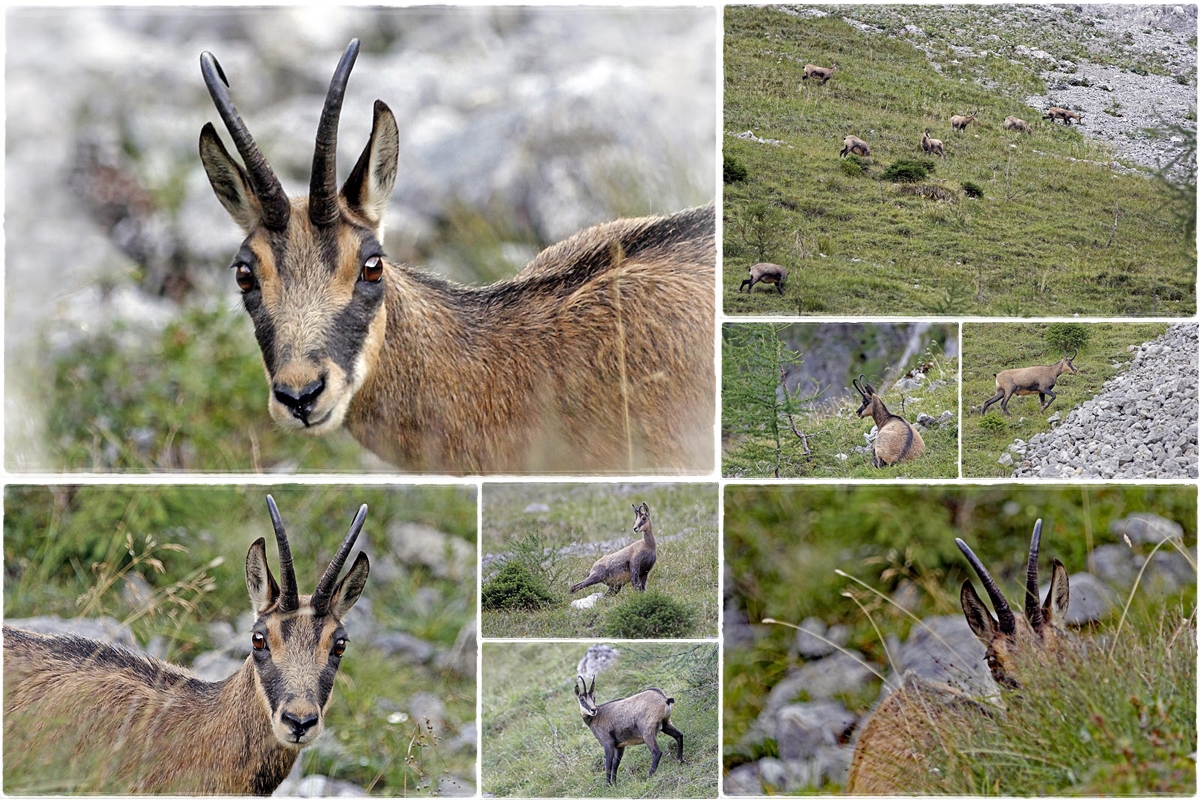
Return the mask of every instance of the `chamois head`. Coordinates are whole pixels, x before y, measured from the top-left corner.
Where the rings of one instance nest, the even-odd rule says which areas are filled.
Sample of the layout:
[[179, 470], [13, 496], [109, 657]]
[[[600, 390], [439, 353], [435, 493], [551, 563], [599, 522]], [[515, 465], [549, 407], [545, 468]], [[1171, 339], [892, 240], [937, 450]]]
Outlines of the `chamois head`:
[[994, 618], [976, 592], [970, 580], [964, 581], [960, 594], [961, 605], [968, 625], [986, 649], [985, 659], [996, 683], [1010, 687], [1018, 686], [1013, 671], [1013, 658], [1016, 651], [1033, 646], [1053, 647], [1064, 622], [1069, 600], [1069, 584], [1066, 569], [1058, 559], [1054, 559], [1050, 588], [1044, 604], [1039, 604], [1038, 559], [1042, 522], [1039, 518], [1034, 526], [1027, 562], [1024, 617], [1016, 617], [992, 577], [979, 559], [961, 539], [954, 540], [977, 574], [995, 610]]
[[396, 177], [399, 141], [396, 120], [384, 102], [375, 101], [373, 129], [364, 151], [339, 193], [336, 183], [336, 154], [339, 117], [347, 82], [360, 47], [357, 38], [345, 50], [328, 90], [317, 132], [309, 197], [289, 199], [230, 100], [225, 75], [211, 52], [201, 54], [201, 68], [207, 87], [245, 165], [244, 169], [226, 150], [211, 122], [204, 126], [199, 141], [200, 157], [219, 201], [247, 235], [231, 264], [246, 309], [253, 321], [269, 382], [269, 411], [282, 427], [323, 434], [341, 426], [351, 401], [369, 376], [383, 343], [386, 316], [384, 302], [388, 266], [381, 243], [383, 214]]
[[1078, 371], [1074, 366], [1073, 363], [1074, 358], [1077, 357], [1078, 352], [1077, 347], [1074, 352], [1069, 356], [1064, 352], [1064, 356], [1061, 362], [1063, 369], [1062, 371], [1077, 375]]
[[860, 394], [862, 402], [856, 412], [857, 416], [861, 418], [873, 416], [874, 408], [877, 403], [882, 407], [882, 402], [878, 396], [873, 386], [868, 383], [863, 383], [864, 375], [861, 375], [851, 383]]
[[583, 676], [577, 676], [575, 684], [575, 693], [577, 697], [581, 714], [584, 718], [595, 717], [598, 713], [594, 695], [595, 676], [592, 676], [590, 688]]
[[635, 504], [632, 506], [635, 514], [635, 523], [633, 527], [633, 532], [640, 534], [647, 528], [651, 526], [648, 504], [643, 502], [640, 506]]
[[349, 571], [339, 582], [338, 576], [363, 526], [368, 506], [361, 506], [348, 533], [311, 595], [300, 595], [287, 537], [277, 507], [269, 495], [267, 501], [279, 550], [281, 580], [277, 583], [268, 566], [264, 538], [260, 538], [249, 547], [246, 563], [246, 583], [256, 618], [251, 635], [253, 671], [256, 693], [269, 715], [274, 736], [285, 746], [298, 749], [310, 744], [321, 733], [325, 712], [348, 637], [341, 620], [360, 597], [370, 569], [366, 554], [360, 552]]

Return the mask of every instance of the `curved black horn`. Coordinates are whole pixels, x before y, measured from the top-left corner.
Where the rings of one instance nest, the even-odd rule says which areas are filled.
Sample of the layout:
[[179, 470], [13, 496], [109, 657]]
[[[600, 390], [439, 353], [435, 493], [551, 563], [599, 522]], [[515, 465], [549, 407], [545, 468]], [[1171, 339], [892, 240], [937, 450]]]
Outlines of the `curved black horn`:
[[1028, 555], [1024, 610], [1025, 616], [1035, 631], [1040, 631], [1045, 621], [1039, 599], [1038, 572], [1038, 556], [1043, 521], [1039, 519], [1035, 522]]
[[866, 393], [861, 384], [861, 381], [864, 379], [865, 375], [861, 375], [851, 383], [863, 397], [866, 397]]
[[364, 503], [358, 511], [344, 540], [320, 579], [312, 597], [312, 603], [315, 611], [319, 614], [325, 614], [328, 610], [328, 605], [339, 574], [365, 522], [368, 506]]
[[279, 611], [295, 611], [299, 606], [298, 589], [290, 547], [282, 521], [276, 505], [271, 495], [267, 495], [267, 504], [274, 530], [279, 552], [281, 574], [280, 579], [280, 592]]
[[290, 203], [277, 177], [263, 156], [230, 99], [227, 89], [228, 82], [218, 62], [210, 52], [204, 51], [200, 58], [203, 78], [216, 107], [228, 130], [244, 162], [252, 188], [262, 210], [262, 222], [269, 230], [281, 230], [287, 227], [290, 215]]
[[1071, 356], [1067, 357], [1069, 359], [1067, 360], [1072, 360], [1076, 357], [1078, 353], [1078, 349], [1076, 348]]
[[329, 226], [338, 219], [337, 180], [336, 158], [338, 125], [347, 82], [359, 52], [359, 39], [353, 39], [346, 48], [331, 81], [317, 131], [310, 184], [309, 215], [311, 222], [316, 226]]
[[984, 587], [994, 607], [1000, 631], [1009, 635], [1016, 634], [1016, 618], [1004, 597], [990, 574], [979, 559], [962, 539], [956, 537], [955, 542], [975, 571]]

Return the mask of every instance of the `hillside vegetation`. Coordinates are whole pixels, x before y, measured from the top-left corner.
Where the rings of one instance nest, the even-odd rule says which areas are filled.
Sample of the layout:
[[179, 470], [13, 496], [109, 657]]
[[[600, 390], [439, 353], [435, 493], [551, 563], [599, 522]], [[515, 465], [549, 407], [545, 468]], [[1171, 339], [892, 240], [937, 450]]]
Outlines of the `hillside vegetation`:
[[[1074, 129], [1051, 123], [1014, 96], [1045, 91], [1029, 68], [990, 54], [980, 69], [992, 85], [1020, 89], [1008, 92], [937, 73], [922, 53], [902, 39], [864, 32], [833, 16], [818, 17], [770, 7], [729, 7], [725, 14], [725, 152], [728, 164], [725, 191], [724, 297], [728, 313], [1066, 315], [1161, 315], [1194, 313], [1195, 246], [1177, 219], [1176, 196], [1166, 183], [1131, 169], [1114, 167], [1112, 154]], [[792, 272], [783, 297], [769, 287], [738, 293], [748, 266], [760, 260], [781, 263]], [[901, 182], [883, 176], [888, 167], [902, 159], [926, 161], [933, 169], [924, 179]], [[864, 139], [872, 146], [869, 159], [837, 158], [847, 133]], [[836, 60], [839, 69], [826, 84], [802, 78], [806, 62], [828, 66]], [[945, 142], [946, 158], [926, 158], [919, 145], [923, 129]], [[1013, 114], [1036, 125], [1032, 136], [1003, 130], [1003, 118]], [[979, 110], [979, 117], [961, 133], [950, 130], [949, 117]]]

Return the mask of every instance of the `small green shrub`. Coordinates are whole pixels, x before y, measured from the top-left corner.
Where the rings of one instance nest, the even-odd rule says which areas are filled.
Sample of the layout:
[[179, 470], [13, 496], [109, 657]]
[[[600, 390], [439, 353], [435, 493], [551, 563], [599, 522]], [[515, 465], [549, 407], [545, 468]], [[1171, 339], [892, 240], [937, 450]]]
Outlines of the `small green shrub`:
[[669, 596], [654, 592], [635, 593], [635, 594], [610, 613], [601, 631], [602, 636], [621, 638], [684, 638], [693, 632], [696, 624], [695, 611]]
[[840, 165], [840, 169], [843, 174], [852, 177], [859, 177], [867, 171], [867, 163], [862, 160], [858, 155], [851, 153], [841, 160]]
[[748, 172], [745, 166], [728, 154], [724, 154], [723, 159], [723, 182], [727, 184], [742, 182], [748, 179]]
[[1008, 425], [1004, 418], [999, 414], [987, 414], [982, 417], [979, 424], [979, 428], [990, 433], [997, 433], [1006, 429]]
[[530, 570], [527, 565], [517, 561], [509, 561], [504, 564], [497, 574], [482, 587], [481, 598], [483, 609], [494, 611], [535, 610], [551, 605], [555, 600], [543, 577]]
[[982, 198], [984, 194], [982, 187], [975, 183], [970, 181], [964, 181], [962, 184], [963, 192], [969, 197], [976, 199]]
[[1048, 349], [1051, 353], [1064, 353], [1082, 348], [1088, 341], [1090, 337], [1090, 332], [1086, 325], [1079, 323], [1051, 323], [1047, 327], [1043, 336]]
[[899, 159], [887, 167], [883, 174], [883, 179], [895, 182], [915, 182], [923, 180], [935, 170], [935, 163], [930, 159]]

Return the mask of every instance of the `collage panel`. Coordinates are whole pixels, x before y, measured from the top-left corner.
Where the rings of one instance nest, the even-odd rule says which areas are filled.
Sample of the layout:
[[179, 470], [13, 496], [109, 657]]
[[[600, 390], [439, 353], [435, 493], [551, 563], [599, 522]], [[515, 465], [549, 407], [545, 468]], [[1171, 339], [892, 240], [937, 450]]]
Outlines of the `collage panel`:
[[476, 491], [471, 486], [326, 486], [255, 488], [223, 486], [9, 486], [4, 493], [4, 790], [6, 794], [271, 794], [301, 796], [340, 794], [475, 794], [477, 645], [475, 617]]
[[1196, 692], [1197, 489], [1195, 485], [1011, 486], [730, 486], [725, 489], [724, 791], [728, 796], [791, 793], [1001, 795], [1005, 796], [1195, 794]]
[[487, 638], [589, 639], [717, 639], [719, 608], [719, 487], [716, 483], [623, 484], [489, 483], [482, 490], [481, 634]]
[[727, 5], [724, 9], [724, 158], [722, 308], [731, 315], [1071, 317], [1190, 317], [1196, 314], [1196, 14], [1194, 6], [1073, 6], [990, 4]]
[[726, 323], [722, 330], [722, 476], [741, 479], [768, 478], [958, 478], [959, 334], [954, 322], [913, 322], [865, 323]]
[[1200, 386], [1196, 322], [963, 323], [963, 475], [970, 478], [1196, 479], [1200, 465], [1197, 443], [1198, 391]]
[[600, 642], [484, 643], [482, 649], [481, 790], [490, 797], [580, 797], [701, 798], [718, 796], [719, 750], [719, 656], [716, 642]]

